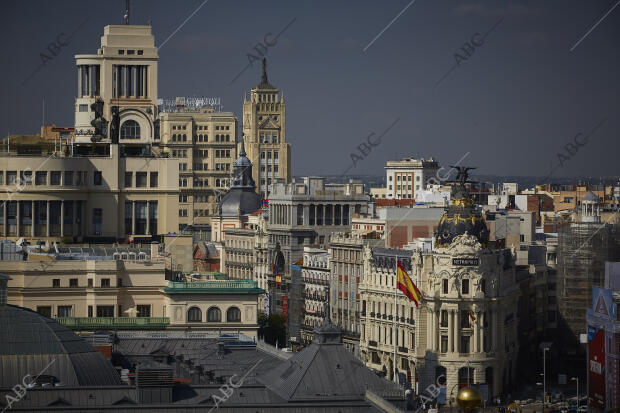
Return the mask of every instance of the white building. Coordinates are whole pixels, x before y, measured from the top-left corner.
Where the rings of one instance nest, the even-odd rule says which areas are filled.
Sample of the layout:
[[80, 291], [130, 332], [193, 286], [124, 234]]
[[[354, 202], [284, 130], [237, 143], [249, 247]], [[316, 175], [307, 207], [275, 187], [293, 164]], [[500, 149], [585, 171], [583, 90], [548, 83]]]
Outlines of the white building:
[[397, 161], [388, 161], [385, 167], [386, 171], [387, 199], [415, 199], [417, 191], [424, 190], [429, 183], [430, 178], [436, 178], [437, 172], [439, 167], [437, 162], [432, 156], [429, 160], [421, 159], [407, 158]]

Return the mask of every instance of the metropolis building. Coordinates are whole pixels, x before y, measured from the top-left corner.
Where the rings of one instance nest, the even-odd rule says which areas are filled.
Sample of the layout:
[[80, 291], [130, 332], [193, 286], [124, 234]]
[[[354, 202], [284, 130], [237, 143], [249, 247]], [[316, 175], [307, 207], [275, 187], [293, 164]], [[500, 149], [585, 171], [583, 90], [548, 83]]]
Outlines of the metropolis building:
[[[359, 287], [362, 302], [360, 351], [367, 366], [392, 378], [395, 362], [398, 373], [403, 373], [413, 383], [419, 380], [419, 392], [434, 383], [445, 384], [446, 402], [456, 397], [459, 385], [467, 383], [480, 385], [480, 389], [488, 389], [488, 398], [507, 392], [515, 376], [517, 345], [517, 305], [519, 290], [515, 280], [514, 253], [508, 249], [489, 248], [489, 234], [484, 220], [465, 190], [463, 178], [460, 184], [453, 189], [451, 204], [439, 222], [431, 252], [365, 247], [364, 252], [364, 278]], [[424, 296], [418, 307], [396, 288], [395, 264], [398, 258]], [[394, 361], [394, 347], [397, 355]]]

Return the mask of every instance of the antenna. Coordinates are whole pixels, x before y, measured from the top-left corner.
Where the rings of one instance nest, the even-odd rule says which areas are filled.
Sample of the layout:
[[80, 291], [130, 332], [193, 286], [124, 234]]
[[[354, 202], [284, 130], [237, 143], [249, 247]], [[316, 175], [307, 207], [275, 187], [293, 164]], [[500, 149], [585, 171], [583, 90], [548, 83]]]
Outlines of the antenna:
[[129, 25], [130, 7], [130, 0], [126, 0], [126, 8], [124, 17], [126, 26], [127, 25]]

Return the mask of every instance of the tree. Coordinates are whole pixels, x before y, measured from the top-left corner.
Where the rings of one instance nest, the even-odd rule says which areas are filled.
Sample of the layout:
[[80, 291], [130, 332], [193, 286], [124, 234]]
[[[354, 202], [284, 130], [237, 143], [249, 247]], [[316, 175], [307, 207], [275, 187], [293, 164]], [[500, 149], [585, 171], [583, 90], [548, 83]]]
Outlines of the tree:
[[259, 337], [261, 337], [269, 344], [274, 345], [278, 344], [280, 348], [286, 346], [286, 319], [283, 315], [277, 314], [270, 314], [268, 317], [264, 314], [259, 314], [258, 319], [259, 330], [258, 331]]

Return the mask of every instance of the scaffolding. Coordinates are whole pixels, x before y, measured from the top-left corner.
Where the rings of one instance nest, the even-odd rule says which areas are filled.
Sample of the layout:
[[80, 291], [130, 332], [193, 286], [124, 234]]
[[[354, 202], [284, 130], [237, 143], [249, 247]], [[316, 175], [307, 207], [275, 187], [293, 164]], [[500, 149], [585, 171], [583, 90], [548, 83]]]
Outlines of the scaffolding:
[[605, 274], [605, 261], [620, 261], [620, 223], [617, 216], [613, 221], [604, 223], [592, 222], [580, 222], [566, 223], [558, 227], [557, 271], [558, 326], [560, 330], [559, 342], [564, 345], [564, 349], [570, 354], [580, 354], [579, 335], [587, 332], [586, 317], [586, 310], [591, 307], [592, 294], [591, 287], [596, 286], [603, 287]]

